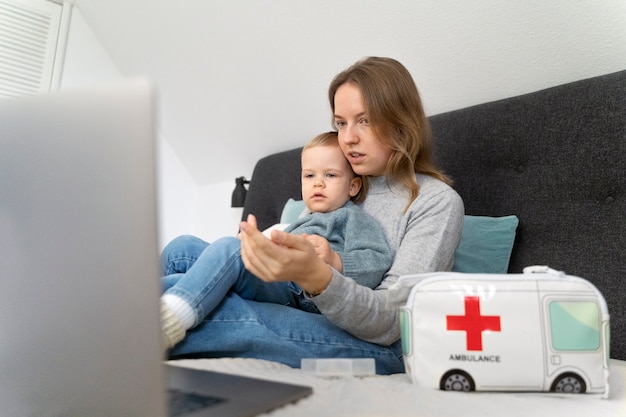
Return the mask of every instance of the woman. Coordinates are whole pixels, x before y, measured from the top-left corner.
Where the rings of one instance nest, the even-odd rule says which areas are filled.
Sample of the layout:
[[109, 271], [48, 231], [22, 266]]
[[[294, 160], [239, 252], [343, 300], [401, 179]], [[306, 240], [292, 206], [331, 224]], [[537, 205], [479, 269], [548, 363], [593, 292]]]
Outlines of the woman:
[[[455, 250], [460, 240], [464, 210], [460, 197], [449, 185], [449, 181], [436, 167], [433, 160], [431, 134], [416, 87], [409, 72], [397, 61], [387, 58], [371, 57], [358, 62], [335, 77], [329, 88], [329, 99], [341, 149], [356, 173], [367, 177], [368, 194], [361, 207], [380, 222], [395, 256], [393, 264], [378, 287], [373, 290], [360, 286], [327, 265], [317, 256], [313, 247], [304, 237], [276, 231], [272, 232], [272, 240], [266, 239], [257, 228], [253, 215], [241, 224], [241, 253], [246, 269], [267, 282], [295, 280], [322, 314], [316, 315], [278, 305], [244, 300], [232, 294], [200, 325], [188, 334], [186, 339], [169, 353], [173, 356], [228, 357], [249, 357], [273, 360], [297, 367], [303, 357], [374, 357], [378, 374], [386, 374], [404, 371], [399, 341], [400, 329], [397, 309], [387, 307], [386, 291], [401, 275], [451, 269]], [[184, 272], [186, 259], [192, 265], [202, 248], [172, 246], [164, 252], [164, 273]], [[179, 264], [178, 271], [171, 268]]]

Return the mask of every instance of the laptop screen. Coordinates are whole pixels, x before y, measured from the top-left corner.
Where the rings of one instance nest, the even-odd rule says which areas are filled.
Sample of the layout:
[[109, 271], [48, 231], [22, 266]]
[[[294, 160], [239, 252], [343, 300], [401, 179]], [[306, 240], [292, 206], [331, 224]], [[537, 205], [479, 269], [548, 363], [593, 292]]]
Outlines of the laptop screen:
[[20, 415], [165, 416], [164, 398], [163, 353], [159, 320], [159, 286], [154, 138], [155, 108], [153, 87], [147, 81], [128, 81], [120, 84], [0, 101], [0, 251], [4, 257], [1, 270], [0, 315], [0, 401], [4, 415]]

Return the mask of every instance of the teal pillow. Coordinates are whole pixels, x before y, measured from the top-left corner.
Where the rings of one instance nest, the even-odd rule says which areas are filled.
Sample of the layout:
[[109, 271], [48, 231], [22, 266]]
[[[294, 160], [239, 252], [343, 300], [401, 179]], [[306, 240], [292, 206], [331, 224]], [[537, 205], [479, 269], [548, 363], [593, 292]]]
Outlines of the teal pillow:
[[[513, 215], [498, 217], [476, 216], [465, 215], [461, 241], [455, 253], [455, 262], [451, 271], [467, 273], [486, 273], [503, 274], [507, 273], [511, 254], [519, 221], [517, 217]], [[289, 224], [295, 221], [304, 209], [304, 203], [300, 200], [289, 199], [283, 209], [280, 222]]]
[[503, 274], [507, 273], [516, 231], [519, 221], [517, 217], [513, 215], [499, 217], [471, 216], [465, 215], [461, 241], [455, 253], [455, 260], [452, 271], [467, 273], [486, 273]]
[[305, 208], [305, 203], [301, 200], [295, 200], [291, 198], [286, 202], [281, 215], [280, 223], [284, 224], [288, 224], [292, 223], [297, 220], [299, 216]]

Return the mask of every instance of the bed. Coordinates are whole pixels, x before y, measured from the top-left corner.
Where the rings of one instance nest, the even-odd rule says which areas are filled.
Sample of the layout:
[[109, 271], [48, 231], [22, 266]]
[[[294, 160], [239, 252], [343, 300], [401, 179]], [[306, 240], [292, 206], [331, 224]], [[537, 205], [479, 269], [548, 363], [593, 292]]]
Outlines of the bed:
[[[492, 415], [525, 416], [529, 415], [608, 416], [626, 415], [624, 380], [626, 373], [626, 248], [625, 218], [626, 206], [626, 70], [554, 87], [540, 91], [430, 117], [435, 141], [435, 152], [440, 165], [455, 181], [454, 186], [465, 202], [466, 215], [494, 218], [515, 215], [518, 222], [511, 236], [512, 248], [506, 256], [505, 272], [520, 273], [525, 266], [541, 264], [588, 279], [604, 294], [611, 314], [611, 397], [602, 401], [594, 395], [569, 396], [532, 393], [452, 393], [418, 387], [412, 384], [406, 374], [383, 376], [323, 378], [273, 362], [235, 358], [179, 360], [176, 365], [216, 370], [311, 385], [315, 391], [311, 397], [269, 413], [273, 416], [387, 416]], [[260, 158], [253, 172], [243, 214], [254, 213], [261, 229], [279, 221], [289, 199], [300, 200], [299, 169], [300, 147]]]

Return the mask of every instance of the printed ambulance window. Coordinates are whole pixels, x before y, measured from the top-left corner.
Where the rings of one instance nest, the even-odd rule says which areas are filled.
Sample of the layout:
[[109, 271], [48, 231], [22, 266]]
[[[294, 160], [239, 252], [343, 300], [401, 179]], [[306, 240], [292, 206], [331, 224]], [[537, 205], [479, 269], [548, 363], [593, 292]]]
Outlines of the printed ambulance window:
[[410, 338], [411, 334], [410, 325], [410, 312], [402, 308], [399, 313], [401, 332], [401, 341], [403, 354], [408, 356], [411, 352], [411, 343]]
[[554, 350], [573, 351], [597, 350], [600, 346], [601, 339], [599, 313], [597, 305], [591, 301], [551, 301], [549, 305], [552, 342]]

